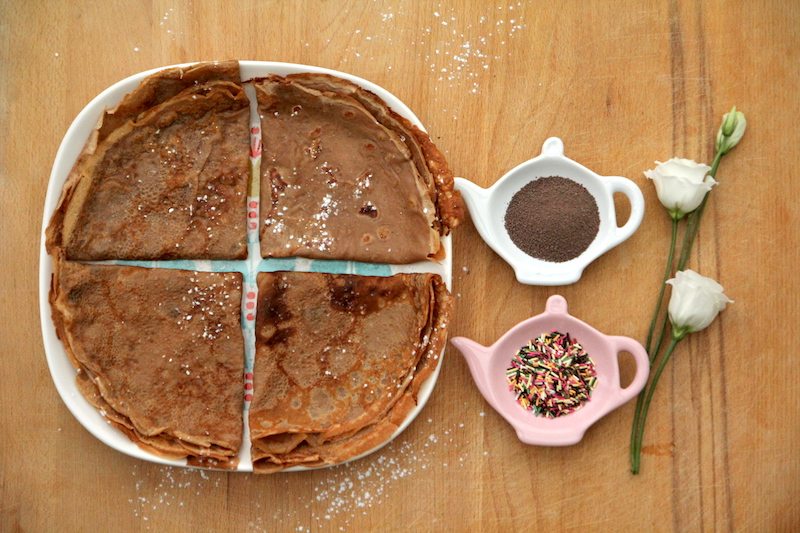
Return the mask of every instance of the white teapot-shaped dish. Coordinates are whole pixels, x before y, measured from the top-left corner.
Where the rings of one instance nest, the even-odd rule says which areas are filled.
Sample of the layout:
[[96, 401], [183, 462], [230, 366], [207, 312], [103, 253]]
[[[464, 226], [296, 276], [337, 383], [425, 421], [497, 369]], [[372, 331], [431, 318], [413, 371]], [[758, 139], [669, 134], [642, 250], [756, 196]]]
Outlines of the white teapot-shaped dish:
[[[544, 142], [541, 155], [521, 164], [507, 173], [488, 189], [484, 189], [463, 178], [455, 178], [455, 184], [465, 200], [474, 224], [484, 241], [514, 269], [518, 282], [531, 285], [567, 285], [579, 280], [584, 270], [593, 260], [631, 236], [639, 226], [644, 214], [644, 199], [640, 189], [630, 179], [614, 176], [601, 176], [565, 156], [563, 143], [559, 138], [551, 137]], [[582, 185], [595, 199], [599, 214], [599, 229], [594, 239], [585, 251], [573, 259], [562, 262], [551, 262], [535, 258], [522, 251], [511, 239], [505, 227], [505, 215], [512, 197], [526, 185], [537, 178], [556, 176], [570, 179]], [[622, 193], [629, 199], [631, 210], [629, 218], [622, 227], [618, 227], [613, 194]]]

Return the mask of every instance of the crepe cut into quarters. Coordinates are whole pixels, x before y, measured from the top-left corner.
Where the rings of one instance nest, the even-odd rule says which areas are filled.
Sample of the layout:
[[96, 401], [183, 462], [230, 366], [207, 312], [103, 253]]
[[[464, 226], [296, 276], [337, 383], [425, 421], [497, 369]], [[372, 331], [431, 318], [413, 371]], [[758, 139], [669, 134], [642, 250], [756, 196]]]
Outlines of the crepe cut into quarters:
[[[321, 73], [272, 74], [242, 83], [238, 61], [225, 61], [165, 69], [148, 76], [114, 108], [103, 112], [63, 185], [44, 235], [53, 268], [49, 299], [55, 332], [76, 372], [75, 386], [109, 423], [148, 454], [190, 465], [265, 473], [338, 464], [370, 452], [393, 438], [415, 410], [420, 389], [440, 363], [453, 300], [435, 266], [447, 261], [444, 237], [463, 219], [464, 210], [445, 159], [425, 132], [391, 109], [379, 96], [346, 79]], [[296, 272], [289, 257], [314, 261], [313, 272]], [[251, 158], [250, 148], [260, 129], [262, 156]], [[377, 264], [383, 276], [367, 275], [363, 263]], [[254, 209], [260, 209], [260, 224], [247, 228]]]

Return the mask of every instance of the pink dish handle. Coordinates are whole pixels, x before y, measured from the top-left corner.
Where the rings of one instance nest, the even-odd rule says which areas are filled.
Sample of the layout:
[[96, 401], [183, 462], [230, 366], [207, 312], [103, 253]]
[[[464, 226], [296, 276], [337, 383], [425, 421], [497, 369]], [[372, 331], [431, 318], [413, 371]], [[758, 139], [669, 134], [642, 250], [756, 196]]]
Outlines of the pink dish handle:
[[640, 393], [648, 381], [650, 369], [650, 363], [648, 354], [642, 345], [638, 342], [628, 337], [620, 336], [610, 336], [609, 338], [614, 344], [617, 353], [625, 351], [631, 353], [634, 358], [636, 365], [636, 373], [633, 380], [628, 386], [620, 391], [620, 400], [619, 405], [622, 405]]

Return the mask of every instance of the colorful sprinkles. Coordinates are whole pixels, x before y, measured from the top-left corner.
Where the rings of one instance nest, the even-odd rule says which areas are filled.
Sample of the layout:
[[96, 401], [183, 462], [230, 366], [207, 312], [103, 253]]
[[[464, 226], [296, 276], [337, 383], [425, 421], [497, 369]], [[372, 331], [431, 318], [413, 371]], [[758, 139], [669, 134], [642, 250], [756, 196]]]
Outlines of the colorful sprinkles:
[[567, 334], [556, 332], [543, 334], [523, 347], [515, 354], [507, 371], [507, 381], [519, 404], [539, 416], [554, 418], [573, 412], [589, 401], [597, 381], [595, 365], [581, 345]]

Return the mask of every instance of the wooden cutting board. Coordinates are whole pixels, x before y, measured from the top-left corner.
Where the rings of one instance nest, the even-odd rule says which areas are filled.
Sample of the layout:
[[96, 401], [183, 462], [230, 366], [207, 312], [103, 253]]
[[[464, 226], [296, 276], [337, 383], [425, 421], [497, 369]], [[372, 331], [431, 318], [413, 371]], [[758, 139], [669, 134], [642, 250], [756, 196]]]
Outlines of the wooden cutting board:
[[[518, 530], [683, 531], [794, 531], [800, 526], [800, 362], [794, 344], [800, 318], [798, 259], [800, 180], [795, 169], [800, 152], [797, 111], [800, 80], [800, 4], [780, 0], [758, 3], [731, 1], [564, 2], [556, 4], [462, 0], [434, 3], [381, 0], [196, 2], [187, 0], [36, 3], [12, 0], [0, 4], [0, 355], [0, 531], [514, 531]], [[40, 331], [37, 274], [43, 200], [51, 167], [62, 136], [79, 111], [104, 88], [136, 72], [176, 63], [229, 58], [294, 62], [343, 70], [377, 83], [403, 100], [421, 119], [457, 174], [487, 188], [512, 167], [537, 155], [546, 137], [561, 137], [566, 155], [602, 175], [625, 175], [642, 189], [647, 208], [638, 233], [591, 264], [577, 284], [557, 288], [520, 285], [507, 265], [483, 243], [469, 219], [453, 233], [455, 315], [450, 332], [489, 345], [517, 322], [541, 312], [548, 295], [561, 294], [569, 301], [570, 313], [606, 333], [645, 339], [669, 244], [670, 221], [643, 172], [674, 156], [710, 162], [721, 115], [735, 105], [747, 115], [748, 129], [743, 141], [722, 162], [689, 267], [720, 281], [733, 302], [706, 331], [690, 336], [679, 347], [656, 392], [647, 425], [641, 474], [631, 476], [627, 452], [634, 404], [626, 404], [594, 425], [578, 445], [556, 448], [526, 446], [480, 396], [459, 353], [448, 347], [437, 387], [419, 418], [393, 444], [362, 460], [337, 469], [267, 476], [173, 468], [129, 458], [103, 445], [81, 427], [59, 399], [46, 364]], [[622, 199], [617, 205], [623, 220], [628, 208]]]

